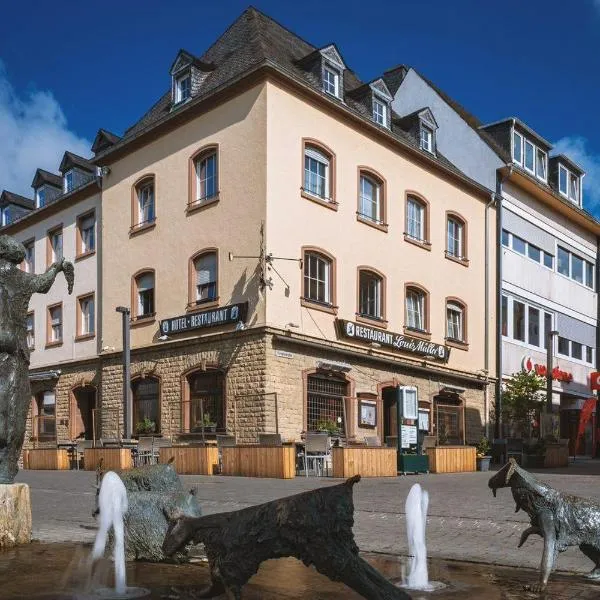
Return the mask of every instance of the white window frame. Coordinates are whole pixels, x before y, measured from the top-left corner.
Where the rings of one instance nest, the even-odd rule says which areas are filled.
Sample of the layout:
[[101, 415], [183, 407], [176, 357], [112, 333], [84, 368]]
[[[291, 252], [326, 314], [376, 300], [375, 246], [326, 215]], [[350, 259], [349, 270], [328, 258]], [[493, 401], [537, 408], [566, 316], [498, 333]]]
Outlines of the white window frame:
[[[27, 337], [27, 345], [29, 350], [33, 350], [35, 347], [35, 313], [30, 311], [27, 315], [26, 327]], [[31, 327], [29, 327], [29, 319], [31, 316]]]
[[[175, 103], [183, 102], [191, 98], [192, 86], [191, 73], [192, 72], [188, 71], [183, 74], [177, 77], [175, 81]], [[183, 87], [182, 85], [184, 81], [189, 80], [189, 95], [184, 98], [183, 95]]]
[[[525, 240], [519, 236], [517, 236], [505, 229], [502, 230], [508, 234], [508, 246], [501, 243], [503, 248], [510, 250], [519, 256], [524, 257], [541, 266], [549, 270], [554, 271], [557, 264], [557, 258], [556, 254], [552, 255], [540, 247]], [[523, 240], [525, 243], [525, 254], [521, 253], [514, 249], [513, 245], [514, 237]], [[537, 261], [529, 255], [529, 246], [533, 246], [540, 251], [540, 261]], [[545, 255], [548, 255], [552, 257], [552, 267], [547, 266], [544, 261]]]
[[434, 145], [433, 140], [434, 132], [433, 128], [422, 122], [420, 124], [420, 148], [432, 154], [435, 153], [433, 149]]
[[[376, 319], [383, 319], [382, 310], [382, 300], [383, 280], [381, 276], [374, 272], [368, 269], [361, 269], [359, 272], [359, 303], [358, 312], [361, 317]], [[375, 314], [371, 314], [360, 309], [363, 309], [363, 288], [361, 278], [362, 275], [369, 279], [365, 282], [367, 287], [365, 304], [368, 306], [372, 303], [374, 304]], [[372, 288], [369, 284], [374, 281], [376, 285]], [[371, 297], [371, 291], [374, 291], [374, 298]]]
[[[218, 288], [218, 264], [216, 252], [207, 252], [196, 257], [193, 264], [194, 268], [195, 284], [195, 300], [196, 304], [202, 304], [208, 302], [215, 302], [218, 298], [217, 294]], [[206, 276], [202, 277], [201, 273], [208, 273], [208, 279], [205, 280]], [[211, 298], [211, 289], [215, 289]], [[207, 265], [209, 260], [214, 262]]]
[[[372, 177], [365, 173], [361, 173], [359, 184], [360, 185], [359, 196], [360, 201], [359, 208], [359, 216], [378, 224], [382, 223], [381, 216], [381, 183]], [[366, 181], [373, 187], [374, 194], [371, 198], [364, 194], [364, 189]], [[365, 205], [371, 209], [371, 214], [365, 212]]]
[[[542, 149], [536, 146], [535, 149], [535, 163], [536, 177], [542, 181], [547, 182], [548, 167], [548, 161], [547, 153]], [[543, 173], [541, 175], [538, 171], [538, 155], [542, 156]]]
[[[49, 309], [49, 313], [50, 335], [50, 343], [61, 342], [63, 339], [63, 309], [62, 305], [58, 305], [53, 307]], [[54, 323], [53, 314], [54, 311], [59, 311], [60, 315], [58, 319], [56, 324]]]
[[[595, 291], [595, 284], [594, 280], [595, 276], [595, 265], [592, 261], [578, 253], [574, 253], [557, 242], [556, 249], [556, 274], [568, 279], [574, 283], [580, 285], [593, 292]], [[558, 254], [559, 248], [568, 254], [568, 261], [569, 271], [568, 275], [558, 271]], [[583, 261], [583, 281], [580, 282], [573, 278], [573, 256], [574, 256]], [[593, 265], [591, 270], [592, 276], [591, 287], [588, 283], [587, 278], [588, 273], [587, 264]]]
[[[568, 354], [562, 354], [559, 350], [558, 338], [556, 341], [556, 355], [571, 362], [589, 367], [595, 365], [595, 348], [584, 343], [559, 336], [568, 342], [568, 348], [569, 346]], [[572, 356], [573, 350], [573, 342], [578, 343], [582, 346], [582, 358], [579, 359]], [[588, 348], [592, 350], [592, 362], [587, 362], [587, 350]]]
[[[330, 158], [317, 148], [309, 145], [306, 145], [304, 153], [304, 170], [303, 191], [318, 198], [329, 201], [331, 199], [330, 182]], [[323, 180], [324, 193], [323, 196], [306, 185], [310, 184], [312, 178], [317, 178], [317, 181]], [[307, 159], [310, 167], [311, 161], [324, 165], [324, 177], [307, 167]]]
[[73, 180], [74, 170], [72, 169], [64, 173], [63, 180], [63, 189], [64, 193], [67, 193], [73, 190]]
[[378, 124], [387, 128], [388, 124], [388, 106], [387, 102], [378, 97], [374, 95], [373, 98], [373, 121]]
[[46, 205], [46, 187], [44, 186], [40, 186], [36, 191], [36, 208], [40, 208]]
[[[576, 203], [579, 207], [580, 203], [580, 197], [581, 183], [580, 178], [573, 173], [568, 171], [568, 198], [571, 202]], [[575, 197], [571, 196], [572, 183], [575, 182], [576, 188]]]
[[89, 295], [79, 299], [80, 323], [81, 331], [77, 333], [80, 335], [91, 335], [95, 334], [95, 300], [94, 295]]
[[[64, 257], [64, 243], [63, 232], [62, 228], [58, 228], [50, 233], [51, 258], [53, 263], [57, 262]], [[60, 254], [58, 251], [58, 244], [55, 242], [60, 238]]]
[[[24, 265], [24, 271], [28, 273], [35, 273], [35, 240], [31, 240], [31, 241], [24, 245], [25, 250]], [[30, 248], [31, 252], [29, 253]]]
[[[559, 193], [566, 198], [569, 199], [570, 171], [565, 167], [559, 163], [558, 184]], [[565, 174], [566, 189], [563, 191], [561, 188], [561, 172], [564, 172]]]
[[[512, 151], [513, 162], [522, 166], [524, 163], [524, 156], [523, 137], [520, 133], [513, 129]], [[514, 150], [515, 150], [515, 138], [518, 137], [520, 141], [519, 140], [520, 156], [520, 160], [517, 160]]]
[[[409, 288], [406, 293], [405, 308], [406, 327], [416, 331], [426, 331], [426, 325], [425, 304], [426, 302], [425, 293], [417, 288]], [[416, 304], [416, 311], [414, 306], [409, 309], [409, 297], [414, 296], [417, 298]], [[410, 324], [412, 320], [415, 324]], [[411, 314], [413, 315], [413, 318], [411, 319]]]
[[[528, 172], [535, 175], [536, 163], [536, 146], [530, 141], [526, 138], [524, 138], [523, 151], [523, 168]], [[527, 165], [527, 148], [529, 145], [532, 149], [532, 166], [530, 169]]]
[[[407, 200], [406, 219], [406, 234], [408, 238], [421, 242], [425, 242], [425, 213], [426, 209], [424, 204], [412, 196], [408, 196]], [[419, 218], [414, 218], [415, 214], [411, 216], [411, 212], [410, 208], [413, 205], [416, 209], [416, 214]], [[415, 237], [411, 231], [414, 227], [418, 228], [418, 233], [419, 237]]]
[[[141, 225], [154, 222], [156, 218], [154, 205], [155, 201], [154, 186], [154, 180], [150, 179], [140, 184], [137, 190], [138, 210], [138, 221], [137, 225]], [[144, 215], [145, 209], [148, 206], [152, 206], [152, 218], [146, 219]], [[150, 216], [150, 211], [148, 208], [148, 212]]]
[[[80, 221], [81, 254], [95, 251], [96, 247], [95, 225], [96, 225], [94, 214], [90, 213], [90, 214], [83, 216]], [[91, 223], [91, 225], [87, 227], [84, 225]], [[89, 242], [91, 237], [91, 243]]]
[[[215, 150], [200, 156], [195, 162], [196, 190], [196, 201], [201, 202], [215, 197], [219, 195], [218, 168], [218, 158], [217, 151]], [[208, 161], [212, 159], [214, 160], [214, 175], [211, 176], [207, 175], [203, 178], [201, 173], [204, 162], [208, 165]], [[209, 195], [206, 191], [207, 187], [207, 183], [210, 179], [214, 179], [214, 193]], [[208, 173], [207, 168], [204, 174]], [[204, 195], [202, 192], [204, 189]]]
[[[315, 251], [306, 251], [304, 258], [306, 263], [303, 274], [303, 296], [305, 300], [319, 304], [330, 306], [333, 304], [332, 295], [333, 291], [332, 286], [332, 270], [333, 264], [331, 259], [326, 256]], [[316, 281], [318, 290], [318, 283], [322, 282], [325, 292], [323, 300], [309, 296], [310, 286], [310, 281]], [[316, 274], [311, 271], [311, 258], [322, 261], [325, 267], [323, 281], [318, 278], [318, 263], [316, 267]], [[308, 276], [306, 272], [306, 265], [309, 269]], [[307, 279], [309, 283], [307, 286]]]
[[[450, 216], [447, 217], [446, 246], [446, 250], [449, 256], [460, 259], [464, 259], [464, 223], [456, 217]], [[453, 223], [453, 235], [454, 244], [458, 244], [458, 253], [454, 252], [454, 247], [450, 249], [450, 228], [449, 230], [450, 223]], [[454, 235], [457, 230], [458, 236]]]
[[[448, 340], [455, 341], [464, 342], [464, 316], [465, 314], [464, 307], [456, 302], [450, 301], [446, 303], [446, 335]], [[459, 315], [457, 326], [459, 335], [453, 337], [450, 333], [450, 312]]]
[[[339, 71], [332, 67], [328, 65], [324, 65], [322, 73], [322, 88], [324, 92], [339, 99], [340, 95], [340, 75]], [[330, 81], [329, 75], [333, 75], [333, 85]], [[331, 84], [333, 87], [333, 91], [330, 90]]]
[[[549, 314], [551, 317], [550, 327], [552, 328], [556, 318], [555, 314], [546, 308], [508, 294], [503, 294], [503, 298], [506, 298], [507, 304], [506, 335], [501, 336], [510, 342], [538, 352], [546, 352], [545, 345], [545, 341], [547, 333], [545, 329], [546, 325], [545, 315]], [[524, 332], [525, 342], [514, 337], [514, 301], [524, 304]], [[530, 308], [536, 309], [539, 313], [539, 339], [540, 345], [538, 346], [529, 343], [529, 320]], [[553, 354], [557, 341], [553, 336], [552, 341], [555, 345], [553, 349]], [[502, 311], [502, 306], [499, 310]]]

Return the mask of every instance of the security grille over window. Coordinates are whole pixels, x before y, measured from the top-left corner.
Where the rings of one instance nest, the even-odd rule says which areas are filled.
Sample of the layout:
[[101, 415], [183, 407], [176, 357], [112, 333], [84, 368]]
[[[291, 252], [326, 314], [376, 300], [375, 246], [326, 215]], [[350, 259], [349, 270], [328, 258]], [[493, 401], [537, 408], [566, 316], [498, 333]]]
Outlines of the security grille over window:
[[437, 436], [439, 445], [454, 444], [463, 444], [463, 410], [462, 401], [458, 398], [454, 398], [450, 396], [440, 396], [435, 399], [435, 423]]
[[201, 433], [203, 423], [205, 431], [213, 429], [220, 431], [225, 429], [224, 417], [223, 374], [219, 372], [203, 372], [193, 374], [189, 378], [190, 395], [188, 419], [184, 418], [184, 422], [189, 422], [189, 433]]
[[[138, 433], [159, 433], [159, 384], [158, 379], [151, 377], [139, 378], [132, 383], [132, 389], [134, 426]], [[154, 424], [154, 431], [140, 431], [139, 426], [144, 425], [145, 419], [147, 419]]]
[[307, 430], [313, 432], [333, 425], [338, 428], [340, 434], [345, 435], [344, 405], [348, 384], [344, 381], [333, 376], [321, 375], [310, 375], [307, 382]]

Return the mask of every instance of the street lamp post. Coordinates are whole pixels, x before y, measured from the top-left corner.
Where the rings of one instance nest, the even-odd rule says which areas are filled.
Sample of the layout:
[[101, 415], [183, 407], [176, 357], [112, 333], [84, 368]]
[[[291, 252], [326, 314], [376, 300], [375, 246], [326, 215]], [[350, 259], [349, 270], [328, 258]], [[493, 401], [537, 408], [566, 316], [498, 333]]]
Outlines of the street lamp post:
[[553, 412], [552, 407], [553, 406], [552, 399], [552, 385], [553, 379], [552, 375], [553, 367], [553, 338], [560, 332], [553, 330], [547, 332], [547, 359], [546, 372], [547, 379], [546, 386], [546, 413], [550, 414]]
[[124, 423], [125, 439], [132, 439], [132, 431], [133, 421], [130, 388], [130, 307], [118, 306], [115, 311], [121, 313], [122, 317], [123, 360], [123, 407]]

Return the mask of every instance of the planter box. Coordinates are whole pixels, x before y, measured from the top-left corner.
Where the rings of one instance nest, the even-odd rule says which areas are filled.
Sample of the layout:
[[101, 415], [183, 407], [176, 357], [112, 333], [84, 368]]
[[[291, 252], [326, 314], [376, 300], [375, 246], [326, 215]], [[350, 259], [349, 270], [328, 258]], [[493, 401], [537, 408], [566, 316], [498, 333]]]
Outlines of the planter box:
[[84, 448], [84, 469], [87, 471], [95, 471], [101, 458], [103, 459], [102, 467], [104, 471], [115, 470], [127, 470], [133, 468], [133, 462], [132, 453], [130, 448]]
[[240, 445], [233, 447], [222, 447], [222, 475], [229, 475], [271, 478], [281, 478], [285, 479], [294, 478], [296, 474], [296, 465], [295, 446], [277, 446]]
[[523, 465], [522, 463], [523, 468], [543, 468], [545, 465], [545, 455], [529, 454], [523, 454]]
[[178, 474], [190, 474], [213, 475], [215, 470], [218, 465], [218, 448], [215, 446], [172, 446], [159, 448], [159, 463], [166, 463], [174, 456], [174, 468]]
[[485, 456], [483, 457], [478, 457], [476, 458], [477, 464], [477, 470], [480, 471], [489, 471], [491, 459], [491, 456]]
[[35, 470], [69, 470], [70, 466], [70, 462], [68, 453], [66, 449], [59, 449], [53, 448], [51, 449], [33, 449], [27, 450], [27, 456], [24, 460], [24, 468]]
[[472, 446], [439, 446], [432, 448], [427, 448], [426, 451], [429, 458], [430, 472], [435, 473], [472, 472], [476, 471], [476, 448]]
[[567, 467], [569, 462], [569, 449], [568, 444], [553, 444], [547, 443], [546, 448], [545, 460], [543, 466], [547, 468], [563, 467]]
[[334, 447], [332, 450], [332, 470], [334, 478], [347, 478], [358, 474], [362, 477], [395, 477], [397, 474], [396, 455], [396, 450], [391, 448], [375, 447], [370, 447], [340, 448]]
[[404, 473], [429, 473], [429, 458], [427, 455], [407, 454], [398, 454], [398, 471]]

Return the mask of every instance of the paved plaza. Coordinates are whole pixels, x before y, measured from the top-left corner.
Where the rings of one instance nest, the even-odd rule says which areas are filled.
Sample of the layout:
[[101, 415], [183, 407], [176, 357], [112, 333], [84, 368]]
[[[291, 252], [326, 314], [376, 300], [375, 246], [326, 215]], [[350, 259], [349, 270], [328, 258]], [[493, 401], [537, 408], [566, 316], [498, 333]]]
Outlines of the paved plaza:
[[[476, 473], [410, 476], [382, 479], [364, 479], [354, 488], [355, 508], [355, 534], [358, 545], [364, 551], [405, 555], [407, 550], [404, 510], [404, 502], [411, 486], [418, 481], [430, 494], [427, 540], [429, 556], [502, 565], [537, 568], [541, 557], [542, 544], [540, 538], [532, 535], [522, 549], [517, 548], [518, 540], [528, 521], [524, 512], [515, 513], [510, 489], [500, 489], [495, 499], [486, 484], [492, 473]], [[95, 522], [91, 515], [94, 503], [95, 473], [82, 471], [20, 471], [18, 480], [31, 485], [34, 537], [43, 542], [76, 541], [91, 541], [95, 533]], [[299, 477], [292, 480], [260, 479], [217, 476], [183, 476], [184, 485], [196, 488], [199, 501], [205, 514], [238, 509], [340, 481], [329, 478]], [[600, 461], [582, 461], [563, 469], [539, 471], [538, 477], [559, 489], [600, 500]], [[585, 572], [593, 566], [577, 549], [572, 548], [559, 556], [558, 570]]]

